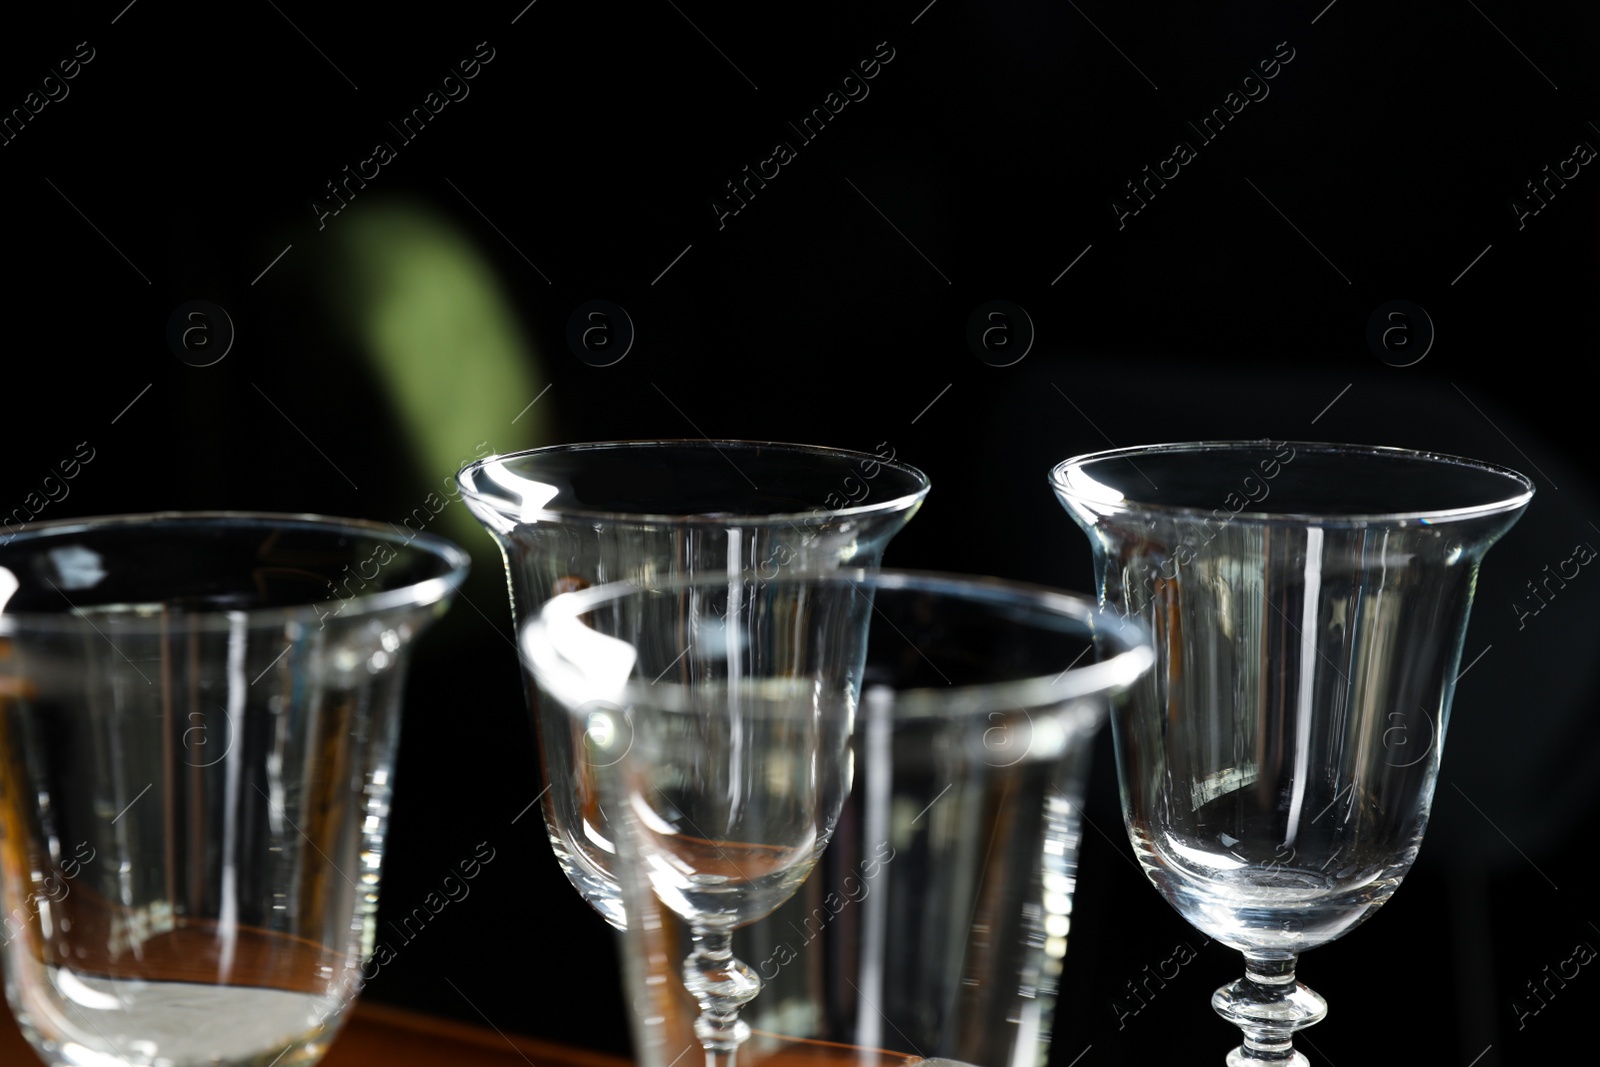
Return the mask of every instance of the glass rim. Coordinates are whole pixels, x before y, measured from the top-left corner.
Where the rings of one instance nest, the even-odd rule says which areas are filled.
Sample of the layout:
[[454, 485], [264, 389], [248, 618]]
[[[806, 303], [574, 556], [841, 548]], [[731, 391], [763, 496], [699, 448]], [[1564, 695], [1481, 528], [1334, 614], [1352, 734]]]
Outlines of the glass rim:
[[1194, 441], [1122, 447], [1077, 455], [1055, 464], [1048, 473], [1051, 486], [1062, 499], [1085, 504], [1097, 514], [1123, 516], [1144, 514], [1209, 519], [1213, 512], [1201, 508], [1157, 503], [1126, 497], [1116, 503], [1089, 496], [1068, 481], [1070, 472], [1096, 462], [1182, 452], [1219, 452], [1253, 450], [1282, 445], [1330, 454], [1403, 457], [1447, 467], [1463, 467], [1498, 476], [1521, 486], [1521, 490], [1482, 504], [1443, 509], [1416, 509], [1332, 515], [1322, 513], [1272, 510], [1252, 511], [1248, 506], [1234, 513], [1232, 521], [1256, 523], [1299, 523], [1326, 526], [1448, 522], [1514, 512], [1526, 506], [1536, 492], [1531, 478], [1511, 468], [1454, 454], [1392, 446], [1265, 439]]
[[755, 449], [770, 449], [851, 461], [867, 460], [903, 473], [917, 483], [917, 490], [875, 503], [866, 503], [835, 509], [817, 507], [802, 511], [761, 513], [733, 516], [698, 515], [693, 513], [631, 512], [592, 508], [542, 505], [514, 517], [521, 524], [529, 514], [537, 521], [577, 519], [636, 525], [703, 525], [719, 527], [749, 525], [753, 522], [773, 524], [803, 522], [822, 512], [832, 520], [860, 518], [905, 511], [927, 496], [932, 482], [923, 471], [896, 459], [884, 460], [871, 453], [829, 446], [753, 439], [656, 438], [632, 440], [626, 439], [555, 444], [484, 457], [462, 466], [454, 478], [463, 498], [504, 516], [507, 512], [468, 481], [468, 475], [485, 470], [493, 464], [529, 457], [644, 448], [683, 448], [749, 451]]
[[[148, 528], [164, 524], [204, 527], [293, 526], [374, 539], [399, 547], [417, 547], [448, 567], [444, 573], [392, 589], [276, 607], [226, 608], [186, 611], [182, 617], [186, 629], [228, 628], [231, 616], [242, 614], [251, 628], [296, 622], [316, 622], [334, 615], [356, 618], [407, 606], [423, 606], [444, 600], [462, 585], [470, 568], [470, 556], [452, 541], [423, 531], [404, 537], [394, 527], [372, 520], [333, 517], [310, 513], [285, 513], [223, 510], [207, 511], [176, 510], [60, 519], [32, 523], [0, 543], [0, 549], [17, 542], [44, 541], [65, 535], [113, 529]], [[107, 617], [93, 606], [68, 612], [14, 612], [0, 605], [0, 634], [22, 631], [73, 630]], [[169, 625], [171, 617], [122, 614], [115, 615], [118, 632]], [[333, 611], [318, 612], [326, 605], [338, 605]]]
[[[896, 689], [893, 705], [908, 718], [920, 717], [935, 709], [956, 704], [967, 709], [962, 717], [976, 717], [994, 710], [1052, 706], [1092, 696], [1113, 697], [1131, 688], [1155, 663], [1148, 629], [1140, 620], [1103, 609], [1093, 597], [1037, 584], [985, 576], [928, 571], [845, 567], [825, 570], [795, 570], [767, 579], [738, 576], [739, 581], [763, 585], [786, 582], [844, 581], [851, 584], [870, 583], [877, 589], [920, 591], [973, 602], [1020, 607], [1037, 616], [1068, 620], [1075, 627], [1071, 634], [1088, 642], [1109, 637], [1116, 646], [1115, 654], [1082, 666], [1071, 664], [1057, 673], [989, 683]], [[655, 583], [619, 581], [561, 594], [548, 600], [537, 614], [519, 627], [519, 652], [526, 667], [535, 663], [534, 638], [548, 631], [550, 618], [569, 620], [604, 603], [643, 592], [669, 592], [701, 586], [727, 588], [729, 574], [686, 576]]]

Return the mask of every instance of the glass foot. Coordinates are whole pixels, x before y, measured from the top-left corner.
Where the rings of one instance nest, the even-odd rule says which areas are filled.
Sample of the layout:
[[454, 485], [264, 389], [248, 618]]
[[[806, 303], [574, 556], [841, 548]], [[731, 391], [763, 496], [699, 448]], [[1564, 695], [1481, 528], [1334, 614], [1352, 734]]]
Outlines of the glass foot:
[[1279, 1064], [1285, 1067], [1309, 1067], [1309, 1059], [1302, 1053], [1289, 1048], [1287, 1058], [1270, 1058], [1254, 1054], [1243, 1045], [1229, 1052], [1226, 1061], [1227, 1067], [1260, 1067], [1264, 1064]]

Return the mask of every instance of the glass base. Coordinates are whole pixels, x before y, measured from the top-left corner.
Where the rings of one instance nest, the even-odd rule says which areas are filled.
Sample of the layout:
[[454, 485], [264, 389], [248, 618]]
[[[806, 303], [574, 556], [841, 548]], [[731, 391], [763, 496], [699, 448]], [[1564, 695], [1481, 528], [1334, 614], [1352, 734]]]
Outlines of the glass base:
[[1227, 1067], [1260, 1067], [1264, 1064], [1278, 1064], [1284, 1067], [1309, 1067], [1309, 1060], [1305, 1055], [1291, 1049], [1287, 1058], [1269, 1059], [1253, 1054], [1243, 1046], [1229, 1052], [1226, 1061]]

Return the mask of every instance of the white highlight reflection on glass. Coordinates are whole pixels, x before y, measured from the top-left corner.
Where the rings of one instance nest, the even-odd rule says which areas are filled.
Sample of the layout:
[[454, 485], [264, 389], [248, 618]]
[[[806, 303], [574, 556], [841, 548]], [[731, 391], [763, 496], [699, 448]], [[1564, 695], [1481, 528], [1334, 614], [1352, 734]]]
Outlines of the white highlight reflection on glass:
[[482, 468], [488, 477], [520, 501], [519, 522], [529, 523], [538, 522], [545, 505], [560, 494], [558, 487], [526, 478], [509, 471], [503, 462], [494, 462]]
[[123, 1009], [124, 1005], [117, 997], [95, 990], [82, 982], [70, 971], [63, 968], [52, 968], [49, 972], [51, 979], [63, 997], [86, 1008], [99, 1011], [115, 1011]]
[[20, 584], [14, 573], [7, 568], [0, 566], [0, 612], [3, 612], [6, 605], [19, 588]]
[[1088, 500], [1109, 505], [1121, 504], [1124, 500], [1124, 495], [1118, 490], [1095, 480], [1083, 468], [1076, 467], [1067, 469], [1065, 476], [1068, 487], [1076, 494]]
[[93, 550], [81, 545], [66, 545], [49, 551], [48, 556], [59, 575], [61, 587], [67, 590], [91, 589], [107, 576], [101, 555]]

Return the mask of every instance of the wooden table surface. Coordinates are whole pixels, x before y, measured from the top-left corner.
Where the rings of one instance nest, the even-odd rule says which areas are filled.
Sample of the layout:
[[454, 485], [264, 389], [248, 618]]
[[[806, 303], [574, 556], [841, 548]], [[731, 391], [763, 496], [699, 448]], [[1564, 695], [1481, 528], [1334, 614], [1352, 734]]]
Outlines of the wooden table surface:
[[[325, 1067], [530, 1067], [633, 1067], [630, 1061], [621, 1058], [445, 1020], [371, 1003], [359, 1003], [321, 1064]], [[8, 1008], [0, 1007], [0, 1063], [8, 1067], [21, 1067], [41, 1063], [23, 1037]]]
[[[465, 1024], [368, 1002], [359, 1002], [320, 1067], [635, 1067], [624, 1058]], [[764, 1035], [768, 1038], [758, 1067], [910, 1067], [922, 1062], [919, 1056]], [[18, 1029], [9, 1008], [0, 1003], [0, 1066], [23, 1067], [40, 1062]]]

